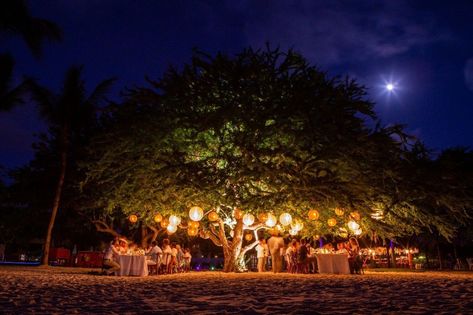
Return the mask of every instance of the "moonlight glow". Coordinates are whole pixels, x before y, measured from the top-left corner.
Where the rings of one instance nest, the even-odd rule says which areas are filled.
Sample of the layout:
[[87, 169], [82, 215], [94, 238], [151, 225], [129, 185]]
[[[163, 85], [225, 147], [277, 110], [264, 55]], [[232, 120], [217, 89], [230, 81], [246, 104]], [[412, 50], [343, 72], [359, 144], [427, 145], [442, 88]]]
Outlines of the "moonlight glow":
[[389, 91], [393, 91], [394, 89], [394, 85], [391, 83], [389, 83], [386, 85], [386, 89]]

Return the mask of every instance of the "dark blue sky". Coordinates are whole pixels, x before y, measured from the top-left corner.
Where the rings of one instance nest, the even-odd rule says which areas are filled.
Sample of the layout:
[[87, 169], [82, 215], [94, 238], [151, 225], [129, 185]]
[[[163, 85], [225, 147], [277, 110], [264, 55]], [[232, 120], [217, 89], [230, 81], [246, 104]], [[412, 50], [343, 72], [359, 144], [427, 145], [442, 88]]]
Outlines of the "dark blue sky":
[[[376, 102], [376, 111], [385, 124], [397, 122], [408, 125], [407, 130], [418, 137], [435, 150], [461, 145], [473, 147], [473, 2], [468, 0], [442, 1], [359, 1], [236, 1], [80, 0], [30, 0], [33, 15], [55, 21], [64, 31], [64, 42], [46, 45], [43, 58], [35, 60], [21, 40], [1, 38], [0, 51], [11, 51], [16, 59], [16, 76], [27, 75], [35, 77], [55, 90], [59, 89], [65, 71], [71, 64], [85, 64], [85, 80], [91, 86], [108, 77], [115, 76], [119, 78], [116, 91], [128, 86], [144, 84], [144, 75], [157, 79], [169, 65], [181, 65], [189, 60], [193, 47], [212, 53], [222, 51], [233, 54], [248, 46], [264, 47], [265, 41], [285, 49], [291, 47], [300, 52], [316, 65], [332, 74], [350, 75], [368, 87], [371, 99]], [[34, 134], [45, 130], [32, 105], [19, 106], [10, 113], [0, 113], [0, 165], [14, 167], [26, 163], [32, 156], [31, 144], [35, 139]], [[387, 94], [383, 86], [388, 80], [396, 83], [395, 93]]]

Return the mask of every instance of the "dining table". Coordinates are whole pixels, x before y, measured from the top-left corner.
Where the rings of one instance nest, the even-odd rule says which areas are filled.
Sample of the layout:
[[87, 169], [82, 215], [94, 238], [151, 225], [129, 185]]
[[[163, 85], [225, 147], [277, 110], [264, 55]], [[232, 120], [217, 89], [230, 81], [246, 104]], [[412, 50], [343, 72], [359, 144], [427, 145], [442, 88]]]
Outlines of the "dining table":
[[348, 255], [346, 254], [324, 253], [320, 253], [315, 255], [317, 260], [319, 274], [350, 274], [350, 269], [348, 259]]
[[148, 268], [147, 263], [146, 256], [142, 255], [118, 255], [118, 262], [120, 265], [120, 269], [118, 272], [118, 276], [148, 276]]

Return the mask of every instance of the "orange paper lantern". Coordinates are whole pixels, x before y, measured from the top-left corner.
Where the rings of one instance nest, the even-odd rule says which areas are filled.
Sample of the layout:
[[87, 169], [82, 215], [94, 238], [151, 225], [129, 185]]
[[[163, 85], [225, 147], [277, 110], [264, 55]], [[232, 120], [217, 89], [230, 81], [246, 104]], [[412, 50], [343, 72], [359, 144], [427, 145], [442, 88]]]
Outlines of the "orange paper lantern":
[[215, 211], [211, 211], [213, 212], [210, 212], [208, 216], [209, 220], [213, 222], [213, 221], [217, 221], [219, 217], [217, 213]]
[[247, 233], [245, 236], [245, 240], [247, 241], [251, 241], [253, 239], [253, 235], [251, 233]]
[[359, 221], [361, 217], [358, 211], [354, 211], [350, 213], [350, 215], [355, 221]]
[[258, 216], [258, 218], [261, 223], [265, 223], [266, 222], [268, 218], [268, 214], [264, 212], [265, 213], [260, 213]]
[[136, 223], [138, 219], [138, 217], [134, 214], [133, 214], [129, 216], [129, 221], [132, 223]]
[[343, 216], [344, 212], [344, 210], [340, 208], [335, 208], [335, 210], [334, 210], [336, 215], [339, 216]]
[[158, 215], [157, 213], [154, 217], [154, 221], [157, 223], [160, 223], [163, 219], [162, 215], [158, 213]]
[[234, 215], [235, 219], [239, 220], [243, 218], [244, 213], [240, 209], [236, 208], [234, 210]]
[[170, 224], [169, 223], [168, 219], [164, 218], [160, 223], [160, 226], [163, 228], [168, 228], [166, 227]]
[[331, 227], [335, 226], [337, 224], [337, 220], [335, 218], [331, 218], [327, 220], [327, 224]]
[[309, 210], [308, 214], [308, 218], [311, 220], [317, 220], [319, 217], [319, 212], [317, 210], [313, 209]]

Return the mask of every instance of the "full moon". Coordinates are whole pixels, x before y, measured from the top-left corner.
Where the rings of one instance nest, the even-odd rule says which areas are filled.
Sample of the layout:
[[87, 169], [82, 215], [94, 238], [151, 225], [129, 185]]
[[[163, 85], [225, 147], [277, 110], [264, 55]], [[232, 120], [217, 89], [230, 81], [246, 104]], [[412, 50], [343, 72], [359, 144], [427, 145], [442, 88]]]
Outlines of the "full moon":
[[389, 91], [393, 91], [394, 87], [394, 85], [390, 83], [386, 85], [386, 89]]

